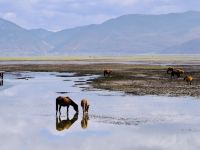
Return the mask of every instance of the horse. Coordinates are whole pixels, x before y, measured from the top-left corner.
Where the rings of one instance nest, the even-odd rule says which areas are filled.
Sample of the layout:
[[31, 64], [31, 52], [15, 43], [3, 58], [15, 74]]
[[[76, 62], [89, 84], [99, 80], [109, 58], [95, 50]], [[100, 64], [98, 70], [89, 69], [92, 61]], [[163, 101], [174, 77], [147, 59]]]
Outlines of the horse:
[[112, 72], [112, 70], [110, 69], [104, 69], [103, 73], [104, 71], [104, 77], [107, 75], [109, 78]]
[[185, 76], [184, 80], [188, 83], [190, 83], [191, 86], [192, 82], [193, 79], [191, 75], [187, 75], [189, 76]]
[[171, 73], [171, 80], [173, 76], [174, 77], [176, 75], [178, 79], [180, 76], [180, 72], [176, 70], [173, 70]]
[[86, 99], [82, 99], [81, 102], [81, 106], [83, 111], [83, 115], [85, 113], [88, 113], [89, 108], [89, 104], [87, 100]]
[[174, 70], [172, 70], [171, 73], [171, 80], [173, 76], [174, 77], [176, 75], [178, 79], [181, 75], [182, 74], [184, 74], [184, 70], [178, 69]]
[[180, 74], [184, 74], [186, 72], [184, 70], [180, 69], [176, 69]]
[[71, 98], [67, 97], [64, 97], [60, 96], [56, 98], [56, 114], [57, 116], [58, 106], [59, 108], [59, 112], [61, 115], [61, 111], [60, 111], [62, 106], [63, 106], [67, 107], [67, 115], [68, 113], [68, 109], [70, 105], [73, 107], [76, 112], [78, 112], [78, 106]]
[[83, 114], [81, 122], [81, 127], [84, 129], [86, 129], [88, 125], [88, 119], [89, 121], [88, 113], [84, 114]]
[[167, 73], [168, 75], [170, 71], [170, 73], [175, 69], [173, 67], [169, 67], [167, 70]]
[[70, 119], [69, 118], [67, 114], [67, 119], [65, 120], [61, 120], [60, 116], [59, 114], [59, 119], [56, 115], [56, 130], [59, 131], [63, 131], [65, 129], [69, 129], [72, 125], [74, 122], [78, 120], [78, 112], [76, 112], [73, 117], [74, 118]]

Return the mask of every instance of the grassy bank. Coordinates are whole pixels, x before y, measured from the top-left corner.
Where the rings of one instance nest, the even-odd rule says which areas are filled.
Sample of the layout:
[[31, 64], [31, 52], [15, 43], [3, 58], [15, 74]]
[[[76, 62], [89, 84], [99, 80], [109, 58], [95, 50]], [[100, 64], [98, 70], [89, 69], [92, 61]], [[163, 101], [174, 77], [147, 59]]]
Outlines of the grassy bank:
[[118, 62], [116, 61], [123, 62], [131, 61], [136, 62], [161, 62], [159, 63], [170, 62], [174, 63], [179, 62], [200, 62], [200, 55], [134, 55], [132, 56], [41, 56], [23, 57], [0, 57], [0, 61], [90, 61], [105, 62], [103, 61], [110, 62]]

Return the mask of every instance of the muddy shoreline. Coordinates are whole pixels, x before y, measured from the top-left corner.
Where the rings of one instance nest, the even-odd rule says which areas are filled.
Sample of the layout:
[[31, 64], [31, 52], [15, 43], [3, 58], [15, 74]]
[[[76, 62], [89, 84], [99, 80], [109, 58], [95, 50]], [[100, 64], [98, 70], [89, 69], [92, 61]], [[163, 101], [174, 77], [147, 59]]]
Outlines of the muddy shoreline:
[[[154, 65], [138, 65], [132, 64], [102, 63], [104, 64], [98, 63], [100, 64], [4, 64], [0, 66], [0, 70], [8, 72], [21, 71], [47, 72], [73, 72], [76, 74], [73, 76], [80, 76], [89, 74], [94, 75], [99, 75], [99, 77], [87, 83], [91, 85], [91, 88], [95, 88], [116, 91], [122, 91], [128, 94], [137, 95], [153, 95], [176, 96], [187, 96], [200, 97], [200, 65], [174, 65], [173, 67], [177, 68], [184, 69], [186, 73], [179, 78], [175, 78], [171, 79], [169, 74], [166, 73], [166, 69], [170, 66]], [[182, 78], [186, 75], [193, 75], [193, 80], [192, 85], [188, 85]], [[103, 77], [103, 69], [108, 68], [113, 69], [113, 71], [110, 77]]]

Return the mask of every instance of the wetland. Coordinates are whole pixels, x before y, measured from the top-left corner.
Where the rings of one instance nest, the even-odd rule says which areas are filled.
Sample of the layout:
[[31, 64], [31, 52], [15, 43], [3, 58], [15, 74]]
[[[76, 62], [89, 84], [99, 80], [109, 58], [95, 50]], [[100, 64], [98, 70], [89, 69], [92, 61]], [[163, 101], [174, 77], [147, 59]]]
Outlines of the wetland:
[[[3, 64], [0, 68], [5, 71], [3, 84], [0, 87], [0, 111], [1, 115], [0, 122], [0, 144], [2, 149], [27, 149], [31, 150], [42, 149], [81, 149], [85, 150], [100, 149], [103, 147], [107, 149], [140, 149], [144, 150], [149, 149], [197, 149], [200, 145], [200, 129], [199, 125], [200, 121], [199, 80], [199, 65], [178, 65], [174, 67], [185, 69], [186, 73], [193, 74], [194, 81], [190, 87], [182, 78], [171, 80], [166, 71], [167, 66], [163, 65], [148, 65], [108, 63], [104, 64], [98, 63], [96, 64]], [[68, 96], [79, 105], [79, 113], [76, 113], [72, 107], [69, 107], [69, 113], [67, 118], [66, 109], [62, 107], [60, 116], [56, 116], [56, 108], [55, 101], [57, 96]], [[90, 106], [88, 116], [85, 117], [82, 113], [80, 103], [83, 98], [88, 99]], [[113, 71], [109, 78], [104, 78], [102, 70], [110, 67]]]

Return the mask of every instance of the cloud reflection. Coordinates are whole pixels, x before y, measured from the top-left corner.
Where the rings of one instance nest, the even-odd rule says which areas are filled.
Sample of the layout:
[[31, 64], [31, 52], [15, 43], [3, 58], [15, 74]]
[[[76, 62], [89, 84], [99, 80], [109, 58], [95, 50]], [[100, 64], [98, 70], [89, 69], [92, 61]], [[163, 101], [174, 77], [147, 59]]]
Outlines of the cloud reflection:
[[[200, 102], [191, 97], [177, 98], [169, 97], [143, 96], [139, 97], [135, 96], [122, 96], [106, 91], [82, 91], [77, 87], [71, 86], [79, 79], [76, 77], [67, 77], [59, 78], [48, 73], [31, 73], [35, 78], [26, 81], [20, 80], [15, 80], [9, 81], [13, 86], [0, 91], [0, 115], [0, 144], [2, 150], [35, 150], [40, 149], [44, 150], [67, 149], [98, 150], [104, 148], [108, 150], [130, 150], [134, 149], [143, 150], [172, 150], [181, 149], [185, 150], [190, 149], [194, 150], [200, 148], [200, 111], [199, 113]], [[80, 101], [83, 95], [88, 97], [91, 106], [90, 113], [90, 119], [88, 124], [88, 116], [83, 116], [78, 119], [78, 115], [74, 113], [73, 107], [69, 111], [69, 118], [62, 119], [67, 116], [60, 116], [60, 119], [55, 117], [55, 100], [58, 95], [56, 91], [73, 91], [74, 92], [66, 94], [71, 97], [80, 105]], [[121, 121], [120, 118], [127, 118], [122, 122], [131, 122], [144, 120], [141, 124], [126, 125], [123, 123], [120, 125], [113, 124], [112, 122]], [[101, 93], [111, 93], [111, 96], [102, 95]], [[91, 77], [84, 76], [82, 80], [86, 80]], [[68, 79], [68, 81], [63, 82], [63, 79]], [[82, 124], [87, 130], [82, 129]], [[57, 131], [57, 128], [63, 132]], [[12, 96], [8, 95], [9, 92]]]

